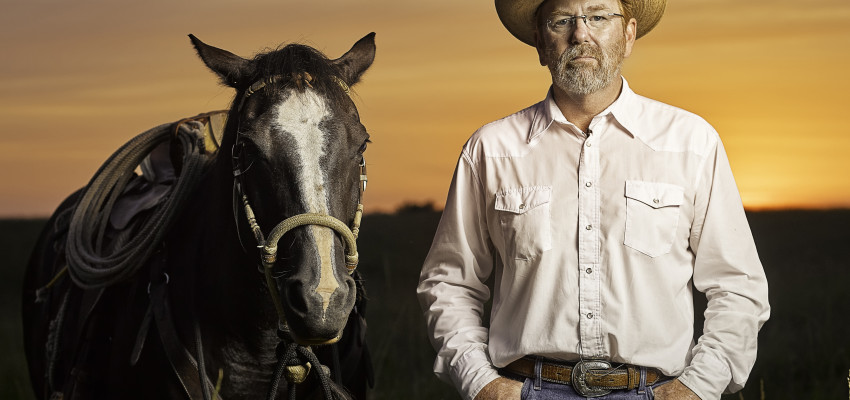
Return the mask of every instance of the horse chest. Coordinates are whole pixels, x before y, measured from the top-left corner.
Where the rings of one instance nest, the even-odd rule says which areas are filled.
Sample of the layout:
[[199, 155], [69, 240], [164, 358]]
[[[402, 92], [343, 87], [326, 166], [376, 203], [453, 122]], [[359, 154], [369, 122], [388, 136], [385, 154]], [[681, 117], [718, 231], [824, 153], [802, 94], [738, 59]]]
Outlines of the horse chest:
[[223, 377], [222, 393], [224, 398], [229, 398], [226, 394], [231, 393], [235, 394], [237, 399], [248, 394], [258, 392], [265, 394], [269, 386], [277, 360], [275, 350], [278, 340], [275, 331], [262, 331], [257, 342], [250, 344], [236, 340], [229, 340], [225, 346], [220, 349]]

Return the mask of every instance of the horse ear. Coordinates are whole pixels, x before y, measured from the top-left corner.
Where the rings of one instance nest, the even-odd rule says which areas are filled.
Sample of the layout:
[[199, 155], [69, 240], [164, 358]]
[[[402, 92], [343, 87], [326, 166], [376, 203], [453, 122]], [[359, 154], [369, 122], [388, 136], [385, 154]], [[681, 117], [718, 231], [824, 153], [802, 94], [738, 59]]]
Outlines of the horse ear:
[[251, 62], [236, 55], [228, 51], [211, 46], [204, 43], [192, 34], [188, 35], [199, 56], [206, 65], [210, 69], [217, 74], [225, 85], [235, 88], [241, 82], [252, 74], [253, 70]]
[[368, 69], [374, 60], [376, 48], [374, 39], [375, 33], [373, 32], [368, 34], [356, 42], [348, 52], [332, 62], [341, 72], [341, 77], [347, 84], [352, 85], [358, 82], [363, 73]]

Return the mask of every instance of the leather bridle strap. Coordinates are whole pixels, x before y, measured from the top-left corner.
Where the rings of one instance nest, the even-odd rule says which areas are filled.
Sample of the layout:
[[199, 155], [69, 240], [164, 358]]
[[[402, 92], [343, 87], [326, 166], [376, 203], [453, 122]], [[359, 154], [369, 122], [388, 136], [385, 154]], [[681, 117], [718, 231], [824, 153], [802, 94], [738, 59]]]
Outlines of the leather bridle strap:
[[[281, 75], [274, 75], [254, 83], [246, 90], [237, 107], [237, 111], [241, 111], [242, 106], [247, 98], [259, 90], [268, 85], [273, 84], [284, 79], [285, 77]], [[290, 78], [294, 80], [299, 87], [305, 85], [312, 88], [311, 82], [313, 78], [309, 73], [304, 72], [299, 74], [295, 74]], [[339, 85], [346, 95], [350, 96], [350, 86], [340, 78], [336, 76], [331, 76], [332, 80]]]

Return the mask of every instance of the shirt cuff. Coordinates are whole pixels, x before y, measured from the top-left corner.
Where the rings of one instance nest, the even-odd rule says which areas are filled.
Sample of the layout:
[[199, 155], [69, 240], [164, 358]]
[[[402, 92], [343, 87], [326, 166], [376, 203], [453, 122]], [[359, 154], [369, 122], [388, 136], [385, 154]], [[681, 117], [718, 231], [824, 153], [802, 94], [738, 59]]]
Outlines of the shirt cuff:
[[462, 356], [452, 367], [452, 379], [455, 385], [463, 396], [465, 400], [473, 400], [483, 387], [500, 376], [497, 369], [494, 367], [486, 354], [486, 348], [472, 350]]
[[732, 377], [728, 365], [712, 353], [701, 352], [695, 355], [691, 363], [678, 379], [695, 393], [703, 400], [716, 399], [720, 399], [721, 395], [730, 383]]

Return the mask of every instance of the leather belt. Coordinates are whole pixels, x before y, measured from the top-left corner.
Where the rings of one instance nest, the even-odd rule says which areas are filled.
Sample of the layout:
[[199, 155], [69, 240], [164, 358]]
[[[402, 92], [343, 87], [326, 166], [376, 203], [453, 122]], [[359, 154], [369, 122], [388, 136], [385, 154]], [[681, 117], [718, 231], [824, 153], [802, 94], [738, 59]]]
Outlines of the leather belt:
[[[631, 390], [640, 386], [640, 366], [626, 365], [614, 368], [607, 361], [595, 360], [585, 360], [576, 363], [562, 364], [546, 361], [542, 361], [541, 376], [542, 380], [562, 384], [569, 384], [580, 394], [587, 397], [598, 397], [609, 393], [613, 390], [624, 389]], [[524, 357], [509, 364], [501, 370], [512, 374], [528, 378], [535, 378], [535, 358]], [[646, 385], [651, 385], [666, 377], [661, 372], [653, 368], [646, 368]]]

